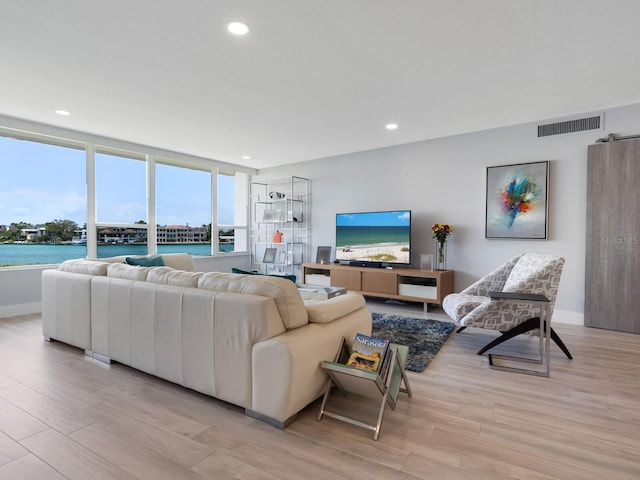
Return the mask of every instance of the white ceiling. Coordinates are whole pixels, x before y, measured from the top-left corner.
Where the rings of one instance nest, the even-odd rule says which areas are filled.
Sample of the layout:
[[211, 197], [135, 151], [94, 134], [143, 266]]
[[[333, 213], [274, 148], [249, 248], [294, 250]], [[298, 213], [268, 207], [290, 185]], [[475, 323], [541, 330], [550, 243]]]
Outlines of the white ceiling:
[[[247, 0], [0, 0], [0, 114], [242, 165], [260, 168], [532, 121], [555, 118], [640, 102], [640, 0]], [[252, 28], [247, 37], [234, 37], [225, 30], [227, 21], [242, 20]], [[73, 115], [64, 118], [54, 113], [56, 109], [68, 109]], [[400, 124], [395, 132], [383, 128], [391, 121]]]

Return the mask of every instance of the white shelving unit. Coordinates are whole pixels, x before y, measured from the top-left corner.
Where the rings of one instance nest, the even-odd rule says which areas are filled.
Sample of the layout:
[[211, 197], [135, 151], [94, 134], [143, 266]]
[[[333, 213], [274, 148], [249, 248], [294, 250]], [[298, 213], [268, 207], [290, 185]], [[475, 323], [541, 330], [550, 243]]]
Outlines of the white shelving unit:
[[[250, 184], [252, 268], [264, 274], [294, 274], [302, 282], [301, 265], [310, 260], [310, 180], [302, 177], [291, 176], [287, 177], [253, 181]], [[273, 262], [264, 262], [266, 249], [275, 249], [275, 257]], [[282, 234], [281, 241], [278, 241], [277, 231]]]

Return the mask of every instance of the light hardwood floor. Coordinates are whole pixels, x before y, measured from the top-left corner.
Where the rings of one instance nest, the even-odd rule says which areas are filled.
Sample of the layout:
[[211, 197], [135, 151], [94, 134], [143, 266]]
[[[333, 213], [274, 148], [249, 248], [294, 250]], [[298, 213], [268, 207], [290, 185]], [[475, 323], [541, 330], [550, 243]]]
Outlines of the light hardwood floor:
[[[414, 397], [401, 396], [395, 411], [387, 409], [379, 440], [374, 442], [369, 431], [328, 418], [317, 421], [319, 402], [314, 402], [284, 431], [245, 416], [242, 409], [196, 393], [117, 364], [107, 365], [85, 357], [82, 351], [59, 343], [42, 341], [40, 315], [0, 318], [0, 479], [8, 479], [335, 479], [563, 479], [640, 479], [640, 335], [557, 324], [553, 325], [574, 355], [574, 360], [568, 360], [553, 346], [550, 379], [490, 370], [485, 357], [474, 353], [496, 334], [473, 329], [452, 335], [424, 373], [408, 373]], [[373, 421], [376, 405], [333, 394], [332, 406]], [[423, 317], [420, 305], [389, 305], [370, 300], [371, 310]], [[509, 351], [534, 349], [534, 338], [524, 337], [510, 340]], [[437, 309], [425, 317], [446, 319]]]

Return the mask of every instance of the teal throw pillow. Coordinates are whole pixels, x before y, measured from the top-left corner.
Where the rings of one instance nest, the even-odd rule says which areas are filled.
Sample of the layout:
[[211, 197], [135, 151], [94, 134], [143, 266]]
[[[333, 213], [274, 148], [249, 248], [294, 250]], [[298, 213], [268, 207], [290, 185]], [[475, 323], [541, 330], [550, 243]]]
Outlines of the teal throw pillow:
[[287, 279], [291, 281], [295, 284], [297, 280], [297, 279], [296, 275], [291, 275], [287, 274], [281, 275], [274, 274], [272, 275], [268, 275], [270, 276]]
[[127, 264], [131, 265], [148, 267], [159, 266], [165, 266], [164, 262], [161, 256], [152, 256], [148, 257], [126, 257], [125, 260]]
[[248, 274], [253, 275], [257, 273], [255, 272], [247, 271], [233, 267], [232, 268], [232, 273], [239, 274]]

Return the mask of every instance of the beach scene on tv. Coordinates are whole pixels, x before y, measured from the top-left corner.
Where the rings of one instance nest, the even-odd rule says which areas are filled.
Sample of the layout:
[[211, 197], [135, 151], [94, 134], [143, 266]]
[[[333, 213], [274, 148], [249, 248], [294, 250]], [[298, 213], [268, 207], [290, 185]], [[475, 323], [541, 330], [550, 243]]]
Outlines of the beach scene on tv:
[[410, 241], [411, 219], [410, 211], [404, 210], [402, 211], [373, 212], [336, 214], [336, 260], [362, 261], [410, 264]]

